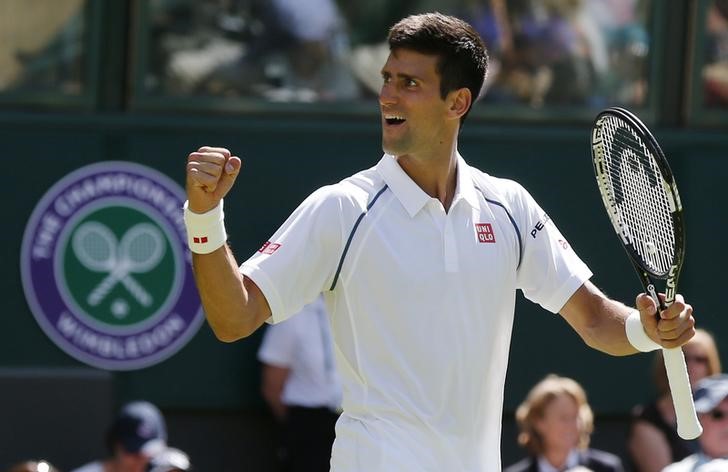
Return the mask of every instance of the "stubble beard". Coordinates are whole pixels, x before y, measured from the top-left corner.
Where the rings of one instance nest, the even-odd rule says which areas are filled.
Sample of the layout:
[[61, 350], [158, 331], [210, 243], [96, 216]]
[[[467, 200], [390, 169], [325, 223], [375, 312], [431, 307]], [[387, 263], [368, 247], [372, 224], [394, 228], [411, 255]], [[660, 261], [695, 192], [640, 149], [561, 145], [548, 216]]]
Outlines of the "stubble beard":
[[397, 138], [393, 138], [387, 139], [383, 133], [382, 140], [382, 148], [385, 153], [392, 155], [396, 157], [407, 154], [410, 150], [412, 138], [408, 135], [402, 136]]

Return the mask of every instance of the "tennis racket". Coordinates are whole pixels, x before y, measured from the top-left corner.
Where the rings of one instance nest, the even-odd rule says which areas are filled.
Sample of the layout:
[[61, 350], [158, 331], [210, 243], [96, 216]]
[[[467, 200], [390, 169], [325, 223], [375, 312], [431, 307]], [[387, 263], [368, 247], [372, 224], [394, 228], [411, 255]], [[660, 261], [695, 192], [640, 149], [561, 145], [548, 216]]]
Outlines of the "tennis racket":
[[[646, 291], [655, 301], [661, 311], [674, 302], [679, 274], [683, 263], [685, 238], [682, 206], [674, 179], [666, 159], [656, 140], [647, 128], [634, 114], [622, 108], [612, 107], [599, 113], [594, 122], [591, 139], [592, 158], [598, 187], [608, 215]], [[685, 439], [693, 439], [700, 435], [702, 428], [696, 416], [685, 360], [681, 348], [663, 349], [665, 365], [677, 418], [678, 434]], [[665, 279], [665, 299], [663, 304], [657, 294], [654, 279]]]

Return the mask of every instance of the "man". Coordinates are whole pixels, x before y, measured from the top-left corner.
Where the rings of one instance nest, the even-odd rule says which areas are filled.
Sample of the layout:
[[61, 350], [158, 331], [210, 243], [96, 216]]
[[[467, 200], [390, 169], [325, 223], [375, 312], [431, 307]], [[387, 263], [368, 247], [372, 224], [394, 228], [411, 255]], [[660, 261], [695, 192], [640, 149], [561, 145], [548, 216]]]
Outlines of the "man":
[[136, 401], [124, 405], [108, 431], [106, 437], [106, 444], [110, 455], [106, 460], [92, 462], [72, 471], [74, 472], [146, 472], [151, 459], [167, 449], [167, 441], [166, 425], [163, 416], [156, 406], [146, 401]]
[[697, 383], [694, 395], [696, 412], [704, 431], [698, 440], [700, 452], [691, 455], [680, 461], [666, 467], [663, 472], [716, 472], [728, 470], [728, 375], [720, 374], [705, 378]]
[[221, 202], [241, 169], [241, 160], [223, 148], [204, 147], [188, 156], [186, 222], [197, 283], [209, 322], [219, 339], [230, 342], [248, 335], [265, 322], [280, 322], [323, 291], [331, 314], [337, 364], [344, 387], [343, 413], [338, 422], [331, 462], [333, 471], [500, 471], [500, 438], [503, 392], [517, 288], [549, 311], [560, 313], [589, 346], [614, 355], [682, 345], [694, 334], [692, 308], [680, 298], [657, 319], [655, 303], [644, 294], [636, 298], [640, 313], [606, 297], [588, 280], [591, 274], [526, 190], [515, 182], [494, 178], [469, 166], [456, 150], [461, 124], [479, 93], [486, 73], [487, 57], [482, 41], [468, 24], [443, 14], [427, 14], [404, 18], [389, 33], [390, 54], [382, 69], [383, 82], [380, 97], [384, 156], [375, 167], [318, 190], [308, 197], [264, 246], [240, 268], [226, 245]]
[[319, 296], [314, 302], [307, 305], [299, 312], [285, 321], [268, 327], [257, 356], [262, 363], [262, 395], [282, 426], [282, 461], [287, 472], [328, 472], [332, 446], [335, 436], [335, 425], [339, 415], [338, 410], [341, 404], [341, 386], [334, 364], [330, 328], [323, 297]]

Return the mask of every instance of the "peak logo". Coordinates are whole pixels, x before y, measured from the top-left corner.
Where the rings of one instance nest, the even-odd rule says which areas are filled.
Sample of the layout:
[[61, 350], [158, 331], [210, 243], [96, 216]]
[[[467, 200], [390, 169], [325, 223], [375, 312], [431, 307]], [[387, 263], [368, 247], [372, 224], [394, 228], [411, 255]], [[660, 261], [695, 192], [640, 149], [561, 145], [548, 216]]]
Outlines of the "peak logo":
[[108, 370], [131, 370], [151, 366], [173, 355], [196, 333], [204, 317], [193, 279], [181, 209], [185, 198], [182, 188], [163, 174], [142, 165], [110, 161], [79, 168], [53, 185], [37, 204], [26, 227], [21, 250], [21, 268], [23, 287], [31, 311], [44, 332], [66, 353], [87, 364]]
[[544, 227], [550, 220], [550, 218], [548, 214], [544, 214], [542, 220], [543, 221], [538, 221], [529, 234], [535, 239], [537, 235]]

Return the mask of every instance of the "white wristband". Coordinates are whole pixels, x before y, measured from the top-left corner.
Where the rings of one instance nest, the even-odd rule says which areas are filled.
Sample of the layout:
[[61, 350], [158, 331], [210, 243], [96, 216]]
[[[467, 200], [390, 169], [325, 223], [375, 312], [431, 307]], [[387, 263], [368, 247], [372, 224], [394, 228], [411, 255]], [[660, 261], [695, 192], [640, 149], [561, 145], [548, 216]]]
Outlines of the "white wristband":
[[189, 202], [185, 202], [183, 208], [184, 220], [187, 231], [188, 246], [193, 253], [202, 254], [207, 254], [216, 250], [225, 244], [227, 236], [224, 223], [223, 200], [217, 206], [208, 212], [201, 214], [195, 213], [189, 210], [188, 206]]
[[645, 331], [640, 318], [640, 313], [635, 310], [627, 317], [625, 324], [625, 329], [627, 337], [631, 345], [636, 349], [642, 352], [650, 352], [661, 348], [661, 346], [650, 338], [648, 336]]

